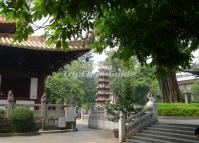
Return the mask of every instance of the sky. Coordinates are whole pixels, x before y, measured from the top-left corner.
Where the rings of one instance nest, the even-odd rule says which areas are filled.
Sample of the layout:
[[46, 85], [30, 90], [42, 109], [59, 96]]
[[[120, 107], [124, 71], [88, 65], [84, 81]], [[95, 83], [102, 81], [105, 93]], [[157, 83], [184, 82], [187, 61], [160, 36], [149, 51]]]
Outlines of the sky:
[[94, 71], [92, 72], [97, 72], [98, 68], [99, 68], [98, 64], [100, 63], [98, 62], [104, 61], [106, 59], [107, 55], [103, 52], [102, 54], [93, 53], [94, 67]]

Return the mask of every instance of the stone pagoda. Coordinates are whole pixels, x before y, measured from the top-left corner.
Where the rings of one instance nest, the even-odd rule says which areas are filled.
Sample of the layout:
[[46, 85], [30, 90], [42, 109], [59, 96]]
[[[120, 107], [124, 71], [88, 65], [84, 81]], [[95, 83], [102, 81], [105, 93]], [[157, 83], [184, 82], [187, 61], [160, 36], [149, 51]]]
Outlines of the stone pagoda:
[[103, 65], [104, 66], [100, 66], [98, 74], [98, 83], [96, 97], [96, 107], [100, 109], [104, 109], [105, 105], [110, 102], [110, 95], [109, 88], [110, 90], [109, 83], [109, 72], [107, 67]]

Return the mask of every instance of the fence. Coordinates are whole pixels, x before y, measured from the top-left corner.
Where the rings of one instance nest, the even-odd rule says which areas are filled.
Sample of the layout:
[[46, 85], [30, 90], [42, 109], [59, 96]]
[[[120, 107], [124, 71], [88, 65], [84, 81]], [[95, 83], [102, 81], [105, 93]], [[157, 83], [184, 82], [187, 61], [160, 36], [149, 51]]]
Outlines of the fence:
[[76, 108], [74, 107], [69, 107], [68, 105], [64, 105], [63, 102], [59, 104], [47, 104], [46, 101], [47, 101], [45, 95], [41, 97], [41, 104], [24, 104], [14, 103], [14, 96], [8, 94], [7, 102], [1, 103], [0, 106], [4, 108], [7, 113], [7, 116], [14, 108], [23, 107], [29, 108], [33, 111], [35, 119], [35, 120], [37, 123], [41, 123], [42, 129], [50, 127], [52, 127], [65, 128], [69, 122], [71, 127], [68, 128], [76, 128]]

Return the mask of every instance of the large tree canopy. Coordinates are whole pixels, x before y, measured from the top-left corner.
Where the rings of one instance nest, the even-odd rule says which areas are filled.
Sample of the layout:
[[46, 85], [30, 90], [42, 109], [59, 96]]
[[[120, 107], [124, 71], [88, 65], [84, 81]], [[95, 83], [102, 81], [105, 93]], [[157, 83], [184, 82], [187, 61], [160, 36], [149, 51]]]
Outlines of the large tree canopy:
[[[189, 65], [192, 51], [198, 48], [199, 40], [199, 4], [197, 0], [150, 0], [69, 0], [1, 0], [0, 6], [1, 14], [9, 18], [18, 20], [17, 29], [18, 33], [16, 34], [18, 39], [25, 37], [33, 32], [32, 26], [35, 21], [40, 20], [45, 17], [49, 20], [47, 26], [45, 26], [48, 38], [53, 41], [56, 40], [58, 47], [62, 46], [67, 47], [65, 40], [70, 39], [82, 34], [82, 32], [92, 29], [95, 29], [96, 37], [95, 48], [99, 51], [101, 51], [107, 47], [118, 47], [116, 55], [125, 60], [128, 60], [132, 55], [136, 55], [138, 60], [144, 65], [150, 56], [152, 59], [152, 64], [156, 65], [159, 72], [179, 67], [184, 67]], [[42, 25], [37, 28], [45, 27]]]
[[[165, 73], [167, 73], [167, 76], [159, 81], [164, 98], [166, 102], [181, 102], [183, 99], [179, 91], [175, 74], [176, 70], [189, 66], [191, 59], [191, 52], [197, 49], [199, 44], [199, 4], [197, 0], [0, 0], [0, 11], [3, 16], [17, 21], [17, 29], [16, 38], [20, 40], [25, 37], [34, 32], [33, 25], [36, 29], [45, 28], [47, 38], [53, 42], [57, 41], [57, 47], [67, 48], [66, 40], [76, 39], [86, 31], [94, 31], [96, 36], [95, 41], [93, 46], [98, 52], [102, 52], [107, 47], [117, 47], [117, 52], [114, 54], [127, 62], [132, 56], [136, 56], [138, 60], [142, 65], [146, 64], [148, 58], [151, 58], [151, 64], [155, 65], [158, 75]], [[43, 18], [47, 19], [42, 25], [38, 26], [33, 23]], [[87, 38], [88, 34], [82, 39]]]

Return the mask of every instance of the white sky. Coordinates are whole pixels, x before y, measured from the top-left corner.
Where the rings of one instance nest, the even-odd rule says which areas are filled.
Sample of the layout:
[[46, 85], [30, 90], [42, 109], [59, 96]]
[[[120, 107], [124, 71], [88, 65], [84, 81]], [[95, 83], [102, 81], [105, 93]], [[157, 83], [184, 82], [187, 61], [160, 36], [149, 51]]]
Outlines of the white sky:
[[92, 72], [97, 72], [98, 70], [99, 65], [98, 65], [100, 62], [105, 60], [107, 56], [104, 52], [101, 54], [93, 53], [94, 67], [94, 71]]

